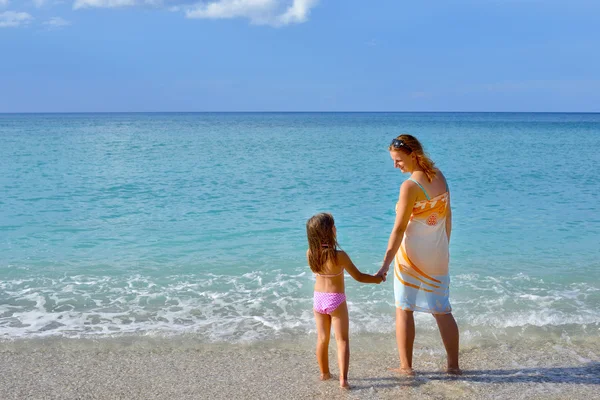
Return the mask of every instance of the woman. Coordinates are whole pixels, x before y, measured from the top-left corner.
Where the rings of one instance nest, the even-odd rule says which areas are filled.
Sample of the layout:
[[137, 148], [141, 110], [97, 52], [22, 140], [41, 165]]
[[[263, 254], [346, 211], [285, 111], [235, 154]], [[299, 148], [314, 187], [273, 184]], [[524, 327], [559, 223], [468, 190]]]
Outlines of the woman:
[[459, 351], [459, 334], [457, 325], [452, 314], [449, 301], [448, 250], [452, 224], [449, 192], [445, 177], [424, 152], [421, 144], [414, 136], [404, 134], [394, 138], [389, 147], [390, 155], [394, 163], [394, 167], [400, 169], [402, 173], [410, 173], [410, 178], [401, 184], [399, 200], [396, 205], [396, 218], [382, 266], [378, 273], [385, 279], [391, 263], [394, 262], [394, 289], [396, 309], [396, 337], [400, 360], [400, 368], [396, 371], [413, 376], [412, 359], [415, 330], [413, 311], [429, 312], [435, 317], [447, 354], [447, 373], [460, 374], [458, 355]]

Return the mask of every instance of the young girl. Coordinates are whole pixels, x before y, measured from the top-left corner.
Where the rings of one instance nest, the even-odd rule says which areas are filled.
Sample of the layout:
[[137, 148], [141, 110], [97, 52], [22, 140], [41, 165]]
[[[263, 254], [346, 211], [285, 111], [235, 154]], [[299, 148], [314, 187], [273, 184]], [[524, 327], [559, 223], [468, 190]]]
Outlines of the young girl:
[[381, 283], [383, 279], [381, 276], [375, 276], [361, 273], [352, 262], [348, 255], [343, 251], [339, 250], [336, 238], [336, 229], [333, 216], [327, 213], [320, 213], [309, 219], [306, 226], [309, 246], [307, 256], [310, 268], [316, 276], [316, 280], [314, 292], [314, 312], [318, 336], [316, 351], [317, 360], [321, 371], [320, 380], [331, 379], [328, 360], [328, 350], [331, 327], [333, 325], [337, 345], [338, 359], [340, 374], [340, 386], [348, 389], [349, 347], [349, 321], [344, 282], [344, 269], [356, 280], [365, 283]]

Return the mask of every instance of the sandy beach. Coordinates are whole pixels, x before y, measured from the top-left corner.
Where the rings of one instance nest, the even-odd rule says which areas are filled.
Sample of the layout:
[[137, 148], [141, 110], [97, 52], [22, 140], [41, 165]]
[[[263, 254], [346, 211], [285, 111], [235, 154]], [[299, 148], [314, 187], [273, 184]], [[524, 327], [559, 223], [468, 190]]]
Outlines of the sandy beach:
[[106, 339], [52, 339], [7, 341], [0, 343], [0, 363], [1, 367], [0, 398], [5, 399], [295, 399], [327, 398], [354, 399], [430, 398], [437, 399], [480, 398], [543, 399], [596, 399], [600, 383], [599, 338], [587, 338], [567, 346], [559, 340], [550, 340], [541, 347], [525, 340], [510, 345], [500, 343], [496, 346], [464, 346], [461, 352], [464, 375], [456, 378], [445, 375], [442, 371], [444, 360], [441, 347], [416, 347], [414, 365], [418, 375], [414, 378], [402, 377], [387, 370], [398, 362], [393, 337], [380, 335], [356, 336], [353, 340], [350, 373], [351, 390], [347, 392], [338, 389], [334, 351], [330, 360], [334, 379], [327, 382], [318, 381], [318, 371], [312, 348], [312, 338], [285, 341], [248, 344], [200, 343], [192, 337], [165, 338], [129, 337]]

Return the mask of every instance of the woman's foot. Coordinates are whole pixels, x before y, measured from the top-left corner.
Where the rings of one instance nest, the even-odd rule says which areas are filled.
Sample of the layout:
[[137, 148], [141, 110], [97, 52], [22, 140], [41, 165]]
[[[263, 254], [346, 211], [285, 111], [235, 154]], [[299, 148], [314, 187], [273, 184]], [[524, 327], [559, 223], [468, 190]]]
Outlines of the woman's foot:
[[340, 379], [340, 388], [342, 389], [349, 390], [350, 388], [350, 387], [347, 380]]
[[321, 373], [320, 376], [320, 380], [323, 381], [328, 380], [332, 377], [331, 376], [329, 372], [327, 373]]
[[446, 368], [445, 372], [448, 374], [452, 375], [456, 375], [457, 376], [462, 375], [462, 371], [460, 368], [456, 367], [457, 368]]
[[404, 368], [400, 367], [402, 368], [391, 368], [390, 371], [398, 373], [402, 375], [409, 376], [415, 376], [415, 373], [413, 369], [411, 368]]

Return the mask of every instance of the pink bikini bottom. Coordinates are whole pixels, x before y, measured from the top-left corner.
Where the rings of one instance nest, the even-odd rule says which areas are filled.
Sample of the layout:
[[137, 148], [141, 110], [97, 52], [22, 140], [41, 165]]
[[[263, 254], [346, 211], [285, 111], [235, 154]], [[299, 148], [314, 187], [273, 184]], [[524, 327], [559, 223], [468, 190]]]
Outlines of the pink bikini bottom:
[[346, 297], [344, 293], [328, 293], [318, 292], [314, 291], [314, 310], [321, 314], [330, 314], [342, 304], [346, 301]]

